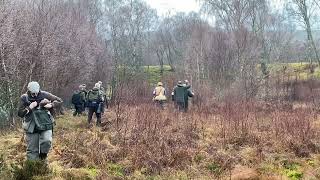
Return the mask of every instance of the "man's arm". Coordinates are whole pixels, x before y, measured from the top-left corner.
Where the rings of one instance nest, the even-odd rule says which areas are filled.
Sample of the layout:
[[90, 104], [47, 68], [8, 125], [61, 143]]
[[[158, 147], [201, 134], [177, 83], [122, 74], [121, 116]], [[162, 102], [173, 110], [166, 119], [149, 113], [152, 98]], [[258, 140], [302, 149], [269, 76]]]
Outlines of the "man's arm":
[[188, 95], [189, 97], [193, 97], [194, 95], [194, 93], [190, 90], [188, 90]]
[[27, 95], [22, 95], [20, 99], [20, 102], [18, 110], [18, 116], [22, 118], [26, 116], [24, 115], [26, 115], [32, 110], [29, 108], [30, 102], [28, 102], [27, 97]]
[[61, 98], [54, 95], [48, 92], [43, 92], [41, 93], [45, 93], [45, 98], [51, 101], [52, 107], [56, 107], [62, 104], [63, 102], [63, 100]]
[[172, 101], [175, 101], [175, 90], [177, 89], [174, 88], [171, 95], [172, 99]]

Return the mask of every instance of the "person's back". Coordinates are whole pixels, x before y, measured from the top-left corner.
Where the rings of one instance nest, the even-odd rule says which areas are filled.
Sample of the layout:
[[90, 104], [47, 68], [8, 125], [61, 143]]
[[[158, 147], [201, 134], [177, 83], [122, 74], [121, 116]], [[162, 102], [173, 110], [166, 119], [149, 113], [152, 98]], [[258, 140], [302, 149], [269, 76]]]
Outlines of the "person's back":
[[83, 85], [80, 85], [79, 88], [79, 90], [76, 90], [72, 96], [72, 104], [74, 105], [75, 111], [73, 114], [74, 116], [82, 114], [85, 110], [85, 104], [86, 98], [85, 100], [86, 94], [86, 92]]
[[154, 95], [153, 99], [157, 106], [158, 106], [163, 109], [164, 109], [164, 104], [167, 99], [166, 96], [166, 92], [162, 82], [158, 82], [157, 86], [154, 90], [153, 93], [153, 97]]
[[166, 100], [166, 96], [165, 96], [166, 94], [164, 86], [163, 88], [161, 83], [161, 86], [159, 82], [158, 85], [154, 90], [153, 94], [154, 96], [154, 100], [159, 101], [164, 101]]
[[187, 90], [184, 86], [180, 85], [177, 85], [175, 89], [174, 90], [174, 101], [178, 103], [184, 103], [185, 101], [185, 96], [187, 92]]
[[100, 89], [100, 84], [98, 83], [96, 83], [93, 89], [88, 92], [87, 97], [87, 106], [89, 111], [88, 112], [88, 120], [89, 126], [91, 123], [93, 114], [95, 113], [97, 118], [97, 122], [96, 123], [98, 127], [101, 123], [101, 117], [102, 109], [101, 104], [103, 100], [102, 101], [102, 97]]
[[95, 89], [90, 90], [87, 95], [88, 108], [89, 107], [95, 107], [99, 102], [100, 104], [101, 98], [101, 97], [100, 90], [98, 89], [93, 88]]
[[193, 94], [190, 89], [191, 86], [189, 85], [184, 85], [180, 80], [177, 85], [174, 89], [172, 95], [173, 100], [180, 111], [184, 111], [186, 112], [188, 108], [188, 97], [192, 97], [193, 95]]
[[82, 103], [82, 101], [81, 92], [78, 90], [77, 90], [73, 93], [72, 97], [72, 101], [71, 99], [72, 103], [72, 104], [77, 105]]
[[185, 96], [185, 111], [187, 111], [189, 106], [189, 97], [193, 97], [194, 95], [194, 94], [191, 89], [187, 89]]

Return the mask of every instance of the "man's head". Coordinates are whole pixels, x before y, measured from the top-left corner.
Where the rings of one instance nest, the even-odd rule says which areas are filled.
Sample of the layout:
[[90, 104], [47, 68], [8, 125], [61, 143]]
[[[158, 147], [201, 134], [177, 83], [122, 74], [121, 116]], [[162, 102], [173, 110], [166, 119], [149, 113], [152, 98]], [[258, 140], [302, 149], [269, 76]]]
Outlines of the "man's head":
[[102, 81], [98, 81], [98, 82], [100, 85], [101, 86], [102, 85]]
[[184, 82], [187, 86], [189, 83], [189, 81], [188, 80], [184, 80]]
[[31, 83], [30, 81], [27, 87], [27, 88], [30, 93], [32, 97], [36, 97], [40, 91], [40, 86], [38, 82], [32, 81]]
[[179, 80], [177, 84], [180, 85], [182, 85], [182, 81]]
[[81, 91], [85, 90], [86, 87], [85, 84], [83, 84], [79, 86], [79, 88]]
[[99, 82], [95, 84], [94, 89], [100, 89], [101, 85]]
[[158, 86], [163, 86], [163, 83], [162, 82], [158, 82], [157, 85]]

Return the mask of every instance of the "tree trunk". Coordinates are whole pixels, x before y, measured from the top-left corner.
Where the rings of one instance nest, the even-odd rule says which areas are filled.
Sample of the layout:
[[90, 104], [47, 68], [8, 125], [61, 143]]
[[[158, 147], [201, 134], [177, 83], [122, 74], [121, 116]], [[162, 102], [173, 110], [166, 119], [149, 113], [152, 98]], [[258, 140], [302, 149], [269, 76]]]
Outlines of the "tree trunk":
[[10, 78], [7, 71], [6, 65], [4, 59], [4, 48], [3, 44], [1, 44], [0, 57], [3, 70], [5, 79], [8, 89], [9, 106], [9, 116], [11, 124], [11, 125], [15, 125], [15, 119], [13, 111], [15, 108], [13, 97], [12, 86], [11, 88], [12, 83], [10, 82]]

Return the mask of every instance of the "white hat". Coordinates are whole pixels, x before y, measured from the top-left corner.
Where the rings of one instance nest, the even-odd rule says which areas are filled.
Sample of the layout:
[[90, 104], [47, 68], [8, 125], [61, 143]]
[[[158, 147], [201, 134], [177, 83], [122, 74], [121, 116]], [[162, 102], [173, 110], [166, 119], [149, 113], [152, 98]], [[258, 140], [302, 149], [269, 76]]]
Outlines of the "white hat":
[[101, 87], [100, 83], [96, 83], [94, 87], [95, 88], [100, 89], [100, 85]]
[[39, 93], [40, 90], [40, 86], [38, 82], [32, 81], [33, 82], [29, 82], [27, 89], [28, 87], [28, 91], [30, 91], [32, 93]]

